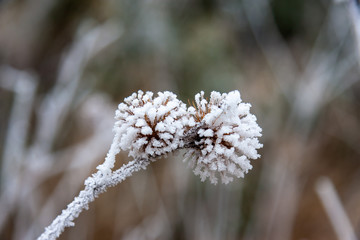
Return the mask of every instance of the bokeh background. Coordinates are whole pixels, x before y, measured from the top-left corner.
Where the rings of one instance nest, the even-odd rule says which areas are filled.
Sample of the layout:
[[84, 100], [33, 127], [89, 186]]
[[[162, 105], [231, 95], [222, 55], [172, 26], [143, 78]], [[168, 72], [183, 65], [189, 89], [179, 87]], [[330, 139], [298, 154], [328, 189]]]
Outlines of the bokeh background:
[[[193, 0], [172, 1], [166, 0], [1, 0], [0, 8], [0, 239], [35, 239], [83, 187], [83, 182], [103, 160], [112, 140], [113, 115], [118, 103], [138, 89], [154, 91], [170, 90], [185, 102], [201, 90], [227, 92], [237, 89], [241, 92], [243, 101], [252, 103], [252, 110], [263, 130], [261, 158], [253, 162], [254, 168], [244, 179], [238, 179], [229, 185], [202, 183], [183, 162], [183, 153], [158, 160], [146, 170], [139, 173], [103, 194], [76, 221], [76, 227], [66, 229], [60, 239], [122, 239], [126, 240], [179, 239], [213, 240], [238, 239], [254, 240], [311, 239], [355, 239], [360, 236], [360, 25], [359, 2], [354, 0]], [[121, 153], [117, 159], [119, 165], [129, 160], [126, 153]]]

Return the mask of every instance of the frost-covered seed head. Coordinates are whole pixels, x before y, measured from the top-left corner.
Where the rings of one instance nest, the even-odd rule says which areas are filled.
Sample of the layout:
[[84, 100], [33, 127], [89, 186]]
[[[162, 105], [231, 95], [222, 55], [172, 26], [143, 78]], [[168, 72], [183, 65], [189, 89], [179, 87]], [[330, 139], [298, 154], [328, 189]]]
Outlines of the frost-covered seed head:
[[234, 177], [240, 178], [251, 169], [250, 159], [256, 159], [260, 156], [256, 150], [262, 147], [258, 140], [261, 135], [262, 130], [258, 125], [256, 121], [256, 117], [250, 113], [250, 104], [242, 102], [239, 91], [233, 91], [227, 94], [223, 94], [213, 91], [208, 102], [204, 97], [204, 91], [195, 96], [195, 101], [194, 106], [188, 108], [188, 112], [195, 122], [196, 132], [195, 140], [192, 146], [185, 155], [190, 161], [190, 165], [194, 168], [194, 174], [200, 175], [202, 182], [209, 178], [212, 183], [216, 184], [220, 175], [222, 182], [226, 184], [232, 181]]
[[119, 104], [118, 109], [115, 115], [116, 122], [114, 128], [115, 132], [121, 136], [119, 144], [120, 148], [125, 151], [129, 149], [129, 156], [136, 157], [154, 157], [166, 154], [175, 150], [183, 145], [182, 139], [184, 132], [183, 120], [186, 119], [186, 106], [182, 102], [178, 100], [175, 94], [167, 91], [163, 92], [159, 92], [157, 97], [153, 98], [153, 92], [147, 92], [145, 93], [140, 90], [138, 93], [133, 93], [130, 97], [125, 98], [124, 103]]

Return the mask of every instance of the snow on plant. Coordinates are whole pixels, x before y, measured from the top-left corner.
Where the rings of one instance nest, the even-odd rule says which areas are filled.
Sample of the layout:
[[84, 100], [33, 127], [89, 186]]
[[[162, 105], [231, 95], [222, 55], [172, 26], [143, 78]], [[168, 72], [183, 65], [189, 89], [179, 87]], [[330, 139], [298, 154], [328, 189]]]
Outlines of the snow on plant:
[[[251, 104], [243, 103], [238, 91], [221, 94], [213, 91], [208, 102], [204, 97], [204, 91], [196, 95], [194, 104], [188, 108], [171, 92], [159, 92], [157, 97], [153, 98], [153, 93], [139, 91], [124, 99], [124, 103], [120, 103], [115, 114], [116, 123], [113, 130], [115, 134], [112, 144], [103, 164], [97, 167], [98, 171], [85, 180], [85, 187], [73, 201], [53, 221], [38, 240], [55, 239], [64, 231], [65, 227], [74, 226], [73, 222], [79, 215], [101, 193], [105, 192], [107, 188], [118, 184], [139, 170], [144, 169], [159, 157], [180, 149], [186, 149], [185, 157], [193, 168], [196, 175], [200, 175], [202, 182], [209, 178], [212, 184], [216, 184], [219, 175], [223, 183], [227, 184], [232, 181], [234, 177], [240, 178], [251, 169], [250, 159], [256, 159], [260, 156], [256, 150], [262, 147], [258, 140], [261, 135], [261, 129], [256, 122], [256, 117], [249, 112]], [[112, 170], [115, 164], [115, 157], [121, 150], [128, 151], [133, 160], [116, 170]]]
[[129, 151], [129, 156], [136, 157], [140, 156], [145, 157], [151, 156], [152, 157], [159, 156], [174, 151], [183, 145], [182, 141], [184, 130], [184, 124], [187, 116], [186, 105], [176, 98], [176, 95], [170, 92], [159, 93], [158, 98], [152, 99], [153, 93], [149, 92], [144, 93], [140, 90], [137, 95], [136, 93], [125, 99], [125, 103], [121, 103], [116, 113], [115, 131], [119, 132], [122, 136], [119, 142], [120, 150]]
[[251, 104], [242, 103], [239, 91], [234, 91], [227, 94], [221, 94], [217, 92], [212, 92], [208, 102], [204, 97], [204, 91], [196, 95], [195, 100], [194, 107], [189, 107], [188, 112], [197, 124], [197, 129], [192, 147], [187, 151], [186, 156], [190, 160], [190, 164], [194, 169], [194, 173], [200, 176], [202, 181], [209, 177], [211, 183], [216, 184], [218, 180], [217, 175], [220, 175], [222, 182], [226, 184], [233, 180], [233, 176], [240, 178], [252, 168], [249, 159], [256, 159], [261, 156], [257, 153], [257, 149], [262, 147], [258, 140], [261, 135], [261, 129], [256, 122], [256, 117], [249, 112]]

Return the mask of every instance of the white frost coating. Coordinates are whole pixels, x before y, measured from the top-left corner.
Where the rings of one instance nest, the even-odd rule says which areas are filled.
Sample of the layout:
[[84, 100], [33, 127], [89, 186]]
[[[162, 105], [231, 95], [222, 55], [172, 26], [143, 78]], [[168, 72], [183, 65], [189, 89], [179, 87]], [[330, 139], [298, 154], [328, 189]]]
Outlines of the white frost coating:
[[[250, 159], [256, 159], [260, 156], [256, 151], [263, 146], [258, 142], [262, 129], [257, 125], [255, 116], [250, 113], [250, 105], [242, 102], [238, 91], [221, 94], [213, 91], [208, 102], [204, 97], [204, 91], [195, 96], [195, 106], [186, 109], [186, 105], [177, 99], [175, 94], [168, 92], [159, 92], [157, 97], [153, 98], [153, 93], [138, 91], [127, 98], [119, 105], [115, 115], [116, 122], [113, 130], [115, 134], [113, 142], [103, 164], [97, 167], [98, 171], [85, 181], [85, 188], [79, 194], [45, 230], [38, 240], [55, 239], [64, 231], [65, 227], [74, 226], [73, 222], [84, 209], [88, 209], [88, 204], [93, 201], [101, 193], [105, 192], [108, 187], [116, 185], [141, 169], [146, 169], [147, 165], [158, 157], [182, 148], [188, 148], [186, 155], [196, 175], [200, 175], [201, 180], [204, 181], [208, 178], [216, 185], [219, 175], [223, 183], [227, 184], [235, 177], [240, 178], [252, 168]], [[115, 164], [115, 157], [122, 150], [128, 151], [134, 159], [116, 171], [112, 170]]]
[[105, 159], [104, 163], [98, 166], [97, 165], [97, 169], [104, 175], [102, 176], [110, 176], [111, 172], [111, 170], [114, 166], [115, 162], [115, 157], [120, 151], [120, 149], [117, 143], [120, 136], [119, 134], [115, 133], [115, 135], [109, 151]]
[[63, 231], [64, 231], [65, 227], [74, 226], [74, 221], [84, 209], [88, 209], [88, 205], [100, 194], [106, 191], [108, 187], [114, 186], [123, 181], [128, 177], [130, 177], [133, 173], [146, 168], [150, 161], [146, 159], [142, 159], [138, 158], [121, 167], [121, 168], [113, 172], [110, 177], [104, 177], [100, 171], [94, 174], [85, 181], [85, 189], [81, 191], [60, 215], [58, 215], [48, 227], [46, 227], [45, 231], [37, 240], [52, 240], [58, 238]]
[[218, 181], [218, 176], [226, 184], [232, 181], [234, 177], [240, 178], [251, 169], [250, 159], [256, 159], [260, 157], [256, 150], [262, 147], [258, 140], [261, 135], [262, 130], [258, 125], [256, 121], [256, 117], [249, 112], [251, 105], [242, 102], [239, 91], [231, 91], [233, 92], [221, 94], [217, 92], [212, 92], [208, 102], [204, 97], [204, 92], [201, 92], [195, 96], [195, 107], [189, 107], [188, 112], [193, 119], [187, 122], [194, 124], [191, 121], [197, 122], [197, 130], [194, 145], [185, 155], [189, 161], [190, 166], [193, 166], [195, 175], [199, 175], [203, 182], [207, 177], [215, 185]]
[[[75, 220], [84, 209], [88, 209], [88, 204], [93, 201], [100, 193], [105, 192], [108, 187], [114, 186], [133, 174], [132, 173], [146, 168], [149, 163], [155, 160], [155, 157], [171, 152], [178, 148], [183, 146], [182, 138], [187, 117], [186, 106], [181, 101], [177, 100], [176, 95], [170, 92], [158, 93], [158, 97], [153, 100], [153, 93], [139, 91], [125, 99], [125, 103], [120, 104], [115, 114], [116, 122], [113, 130], [115, 134], [112, 144], [103, 164], [97, 166], [98, 172], [94, 174], [85, 181], [85, 189], [81, 191], [60, 215], [55, 218], [51, 225], [46, 228], [44, 233], [38, 238], [39, 240], [50, 239], [57, 239], [67, 226], [74, 226], [73, 220]], [[115, 164], [115, 157], [121, 150], [129, 150], [129, 155], [134, 157], [134, 160], [123, 166], [116, 171], [112, 171]]]
[[[121, 136], [118, 143], [121, 149], [125, 151], [129, 151], [129, 156], [136, 157], [157, 156], [172, 152], [183, 145], [182, 140], [184, 133], [184, 123], [186, 123], [187, 114], [185, 104], [178, 100], [175, 94], [168, 92], [159, 92], [157, 97], [153, 99], [153, 93], [139, 91], [125, 99], [125, 103], [120, 104], [116, 113], [115, 132]], [[136, 144], [132, 144], [135, 140], [141, 138], [147, 141], [137, 141]]]

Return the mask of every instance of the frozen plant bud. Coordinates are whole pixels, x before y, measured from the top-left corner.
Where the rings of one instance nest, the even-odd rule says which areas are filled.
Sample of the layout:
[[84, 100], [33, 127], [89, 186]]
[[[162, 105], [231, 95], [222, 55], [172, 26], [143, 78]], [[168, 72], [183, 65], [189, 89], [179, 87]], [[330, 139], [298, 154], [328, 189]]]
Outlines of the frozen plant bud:
[[213, 91], [208, 102], [204, 97], [204, 91], [196, 95], [194, 106], [188, 108], [188, 112], [196, 124], [194, 137], [194, 142], [189, 146], [189, 150], [185, 155], [194, 169], [194, 174], [200, 175], [202, 182], [209, 178], [212, 184], [216, 184], [218, 180], [219, 175], [222, 181], [226, 184], [232, 181], [234, 177], [240, 178], [252, 168], [250, 159], [256, 159], [260, 156], [256, 150], [262, 147], [258, 140], [261, 135], [262, 130], [258, 125], [256, 121], [256, 117], [250, 113], [250, 104], [242, 102], [239, 91], [233, 91], [227, 94], [223, 94]]
[[138, 91], [138, 93], [134, 93], [129, 97], [125, 98], [124, 103], [119, 104], [115, 117], [116, 121], [114, 130], [121, 136], [119, 143], [120, 148], [125, 151], [129, 149], [129, 155], [135, 158], [142, 157], [146, 158], [159, 156], [173, 151], [182, 146], [182, 139], [184, 131], [183, 121], [186, 117], [186, 108], [185, 104], [178, 100], [175, 94], [167, 91], [163, 92], [159, 92], [157, 97], [153, 99], [153, 93]]

